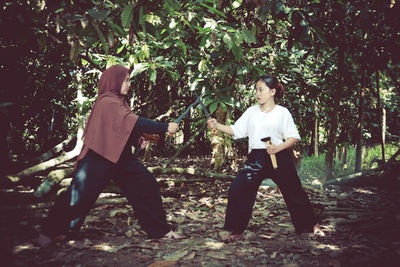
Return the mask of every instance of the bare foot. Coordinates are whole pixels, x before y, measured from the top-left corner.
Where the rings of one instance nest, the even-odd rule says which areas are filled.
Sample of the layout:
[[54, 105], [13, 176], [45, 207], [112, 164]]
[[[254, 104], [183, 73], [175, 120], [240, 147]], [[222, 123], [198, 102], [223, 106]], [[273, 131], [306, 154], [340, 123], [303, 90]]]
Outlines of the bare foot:
[[317, 236], [324, 237], [325, 235], [325, 234], [320, 227], [318, 223], [315, 226], [314, 224], [313, 231], [314, 235]]
[[183, 237], [179, 235], [171, 230], [171, 231], [166, 234], [165, 234], [163, 238], [170, 239], [179, 239]]
[[222, 239], [223, 242], [228, 243], [234, 242], [239, 240], [243, 240], [245, 238], [245, 234], [242, 232], [243, 233], [239, 233], [235, 234], [233, 233], [227, 236]]

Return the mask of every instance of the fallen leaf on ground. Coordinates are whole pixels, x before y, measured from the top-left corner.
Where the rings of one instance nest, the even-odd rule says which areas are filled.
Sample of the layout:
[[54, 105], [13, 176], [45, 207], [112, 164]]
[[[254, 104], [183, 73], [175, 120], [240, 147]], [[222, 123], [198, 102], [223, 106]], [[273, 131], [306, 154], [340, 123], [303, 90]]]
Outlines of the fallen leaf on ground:
[[194, 258], [196, 254], [195, 252], [191, 252], [191, 253], [184, 257], [183, 259], [186, 260], [190, 260]]
[[176, 264], [176, 261], [157, 261], [147, 266], [148, 267], [164, 267], [171, 266]]
[[126, 214], [130, 211], [127, 209], [116, 209], [118, 210], [113, 210], [111, 211], [109, 216], [112, 217], [113, 217], [119, 214]]
[[225, 260], [226, 259], [225, 255], [218, 252], [209, 252], [208, 251], [207, 256], [211, 257], [215, 259], [221, 260]]
[[207, 242], [204, 244], [206, 244], [208, 248], [213, 249], [219, 249], [223, 247], [224, 245], [224, 243], [220, 242]]
[[312, 248], [311, 253], [314, 255], [319, 255], [322, 253], [320, 251], [313, 249]]
[[188, 250], [179, 250], [181, 251], [177, 251], [173, 253], [169, 253], [164, 256], [163, 257], [164, 260], [169, 261], [177, 261], [183, 257], [188, 253]]

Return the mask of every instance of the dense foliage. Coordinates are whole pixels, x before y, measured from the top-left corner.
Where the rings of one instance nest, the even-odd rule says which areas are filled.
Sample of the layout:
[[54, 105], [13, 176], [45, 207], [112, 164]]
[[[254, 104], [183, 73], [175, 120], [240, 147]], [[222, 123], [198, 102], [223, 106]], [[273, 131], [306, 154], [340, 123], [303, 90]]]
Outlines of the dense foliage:
[[[118, 63], [131, 67], [133, 95], [131, 95], [134, 111], [143, 116], [154, 118], [166, 113], [172, 107], [173, 112], [170, 116], [175, 117], [194, 100], [196, 93], [202, 96], [211, 114], [223, 122], [232, 123], [250, 105], [255, 104], [252, 87], [255, 79], [259, 74], [272, 73], [282, 81], [286, 89], [286, 96], [281, 103], [291, 109], [302, 138], [301, 149], [309, 154], [318, 153], [317, 149], [333, 154], [336, 145], [354, 145], [360, 139], [363, 145], [382, 142], [383, 109], [386, 114], [386, 141], [399, 141], [399, 91], [400, 56], [397, 52], [400, 42], [399, 2], [394, 0], [376, 1], [357, 0], [269, 1], [231, 0], [227, 1], [127, 0], [91, 0], [33, 1], [17, 0], [2, 2], [0, 20], [3, 30], [0, 38], [2, 59], [1, 65], [3, 82], [0, 87], [1, 103], [3, 160], [8, 160], [10, 155], [21, 157], [42, 153], [76, 131], [76, 73], [82, 73], [86, 112], [96, 94], [98, 74], [108, 66]], [[199, 108], [184, 123], [185, 140], [203, 125], [206, 118]], [[192, 153], [210, 153], [205, 132], [192, 147]], [[238, 142], [238, 151], [245, 151]], [[163, 116], [161, 120], [171, 120]]]

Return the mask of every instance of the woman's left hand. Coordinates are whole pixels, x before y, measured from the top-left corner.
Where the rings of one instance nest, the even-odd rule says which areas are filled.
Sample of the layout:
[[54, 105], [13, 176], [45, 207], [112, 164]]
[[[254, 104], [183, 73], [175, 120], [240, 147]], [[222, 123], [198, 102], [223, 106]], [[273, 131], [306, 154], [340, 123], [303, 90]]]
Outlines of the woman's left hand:
[[281, 151], [280, 147], [276, 145], [272, 144], [272, 145], [267, 146], [267, 150], [268, 154], [275, 154]]

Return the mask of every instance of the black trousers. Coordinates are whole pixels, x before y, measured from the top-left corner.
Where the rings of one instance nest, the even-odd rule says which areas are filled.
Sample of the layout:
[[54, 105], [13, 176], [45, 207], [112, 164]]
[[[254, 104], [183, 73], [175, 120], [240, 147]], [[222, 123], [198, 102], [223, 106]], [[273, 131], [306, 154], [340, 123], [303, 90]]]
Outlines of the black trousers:
[[163, 236], [170, 231], [170, 227], [166, 221], [166, 215], [162, 205], [159, 186], [156, 180], [143, 164], [137, 158], [130, 156], [131, 157], [124, 156], [116, 165], [91, 150], [90, 149], [85, 158], [79, 161], [75, 175], [68, 189], [58, 197], [45, 222], [42, 229], [43, 233], [51, 237], [62, 234], [69, 236], [73, 236], [77, 234], [84, 221], [85, 217], [93, 206], [99, 195], [110, 179], [114, 179], [116, 183], [127, 198], [135, 213], [143, 230], [147, 233], [150, 238], [158, 238]]
[[300, 233], [305, 232], [311, 232], [316, 223], [316, 219], [308, 197], [302, 188], [296, 169], [291, 159], [288, 151], [284, 150], [276, 154], [278, 168], [274, 171], [269, 155], [265, 149], [253, 149], [249, 155], [245, 165], [232, 183], [228, 192], [228, 202], [225, 221], [225, 229], [234, 233], [240, 233], [244, 231], [249, 222], [256, 197], [257, 191], [262, 181], [266, 178], [272, 178], [279, 188], [283, 196], [296, 232]]

